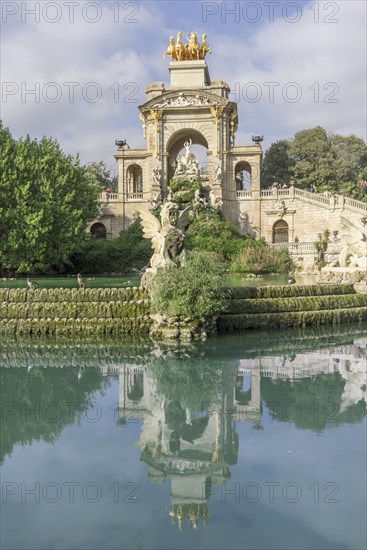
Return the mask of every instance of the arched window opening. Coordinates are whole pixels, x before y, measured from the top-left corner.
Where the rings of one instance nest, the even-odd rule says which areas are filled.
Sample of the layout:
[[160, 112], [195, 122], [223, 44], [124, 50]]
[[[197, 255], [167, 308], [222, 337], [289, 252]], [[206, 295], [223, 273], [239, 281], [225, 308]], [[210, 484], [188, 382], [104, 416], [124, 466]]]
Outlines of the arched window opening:
[[242, 162], [237, 163], [235, 167], [235, 175], [236, 191], [251, 191], [252, 177], [252, 172], [251, 167], [249, 163], [245, 161], [240, 161]]
[[289, 239], [289, 231], [288, 224], [283, 220], [279, 220], [274, 224], [273, 229], [273, 243], [288, 243]]
[[247, 405], [251, 400], [251, 375], [247, 374], [240, 374], [236, 376], [235, 392], [235, 396], [236, 402], [242, 405]]
[[191, 142], [190, 152], [197, 158], [199, 172], [202, 179], [208, 179], [208, 158], [207, 154], [208, 150], [208, 144], [206, 138], [197, 130], [190, 128], [185, 128], [174, 133], [169, 139], [167, 145], [167, 152], [168, 156], [167, 161], [167, 181], [169, 182], [175, 174], [178, 164], [179, 157], [186, 151], [185, 143]]
[[143, 373], [136, 373], [138, 374], [133, 374], [129, 380], [129, 384], [128, 391], [127, 395], [130, 400], [137, 402], [141, 400], [144, 394], [144, 384]]
[[138, 194], [143, 195], [143, 174], [141, 166], [137, 165], [138, 164], [133, 164], [128, 167], [127, 172], [127, 194]]
[[107, 233], [105, 225], [101, 223], [96, 223], [91, 226], [90, 231], [91, 234], [94, 238], [99, 239], [106, 239], [107, 237]]

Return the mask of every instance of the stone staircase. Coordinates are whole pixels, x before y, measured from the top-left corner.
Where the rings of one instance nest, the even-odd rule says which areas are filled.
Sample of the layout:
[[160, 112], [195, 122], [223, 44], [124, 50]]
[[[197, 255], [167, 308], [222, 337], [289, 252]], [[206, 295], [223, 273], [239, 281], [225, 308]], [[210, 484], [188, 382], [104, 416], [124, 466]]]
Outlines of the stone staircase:
[[230, 295], [229, 310], [218, 317], [217, 326], [219, 332], [231, 332], [249, 329], [266, 329], [335, 323], [359, 322], [367, 321], [367, 295], [357, 294], [352, 285], [311, 285], [295, 286], [240, 287], [228, 289]]

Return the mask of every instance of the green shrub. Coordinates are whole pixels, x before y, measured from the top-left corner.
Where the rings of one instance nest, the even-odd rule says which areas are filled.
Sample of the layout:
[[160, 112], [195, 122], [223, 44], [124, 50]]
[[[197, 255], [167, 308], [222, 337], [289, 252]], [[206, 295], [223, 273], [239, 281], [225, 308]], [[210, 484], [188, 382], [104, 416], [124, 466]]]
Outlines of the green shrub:
[[221, 215], [212, 209], [208, 208], [196, 215], [186, 232], [185, 245], [188, 250], [201, 250], [215, 253], [220, 255], [223, 260], [230, 261], [240, 253], [246, 241], [252, 239], [241, 236], [234, 225], [225, 221]]
[[261, 273], [290, 273], [295, 267], [295, 266], [286, 248], [275, 250], [262, 240], [247, 239], [243, 247], [238, 254], [231, 266], [231, 271], [235, 272], [252, 273], [258, 274]]
[[199, 190], [200, 185], [198, 180], [195, 178], [182, 177], [184, 178], [172, 178], [169, 185], [172, 195], [172, 200], [180, 204], [184, 204], [191, 203], [194, 199], [196, 190]]
[[223, 270], [223, 264], [216, 254], [202, 251], [194, 251], [188, 254], [186, 263], [179, 268], [165, 269], [160, 269], [153, 282], [152, 297], [152, 310], [168, 317], [182, 317], [199, 318], [212, 316], [225, 310], [227, 304], [224, 291], [221, 287], [221, 281]]
[[110, 272], [129, 272], [132, 268], [139, 269], [148, 264], [152, 253], [151, 242], [143, 237], [140, 221], [136, 221], [125, 230], [121, 232], [117, 238], [110, 240], [100, 239], [96, 239], [92, 237], [86, 237], [81, 246], [80, 251], [71, 257], [71, 261], [76, 271], [96, 274]]

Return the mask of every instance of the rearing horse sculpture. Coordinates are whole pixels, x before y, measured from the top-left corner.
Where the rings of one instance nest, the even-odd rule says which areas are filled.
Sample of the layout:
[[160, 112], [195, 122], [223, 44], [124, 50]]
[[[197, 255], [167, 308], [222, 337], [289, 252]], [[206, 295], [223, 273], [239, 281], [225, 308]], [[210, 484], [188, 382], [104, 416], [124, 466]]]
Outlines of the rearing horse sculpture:
[[166, 55], [171, 55], [173, 60], [177, 60], [178, 59], [175, 45], [174, 38], [172, 35], [170, 38], [170, 43], [166, 51], [163, 56], [163, 58], [166, 58]]
[[200, 46], [197, 39], [197, 35], [196, 32], [192, 32], [190, 38], [188, 33], [187, 38], [189, 41], [188, 45], [186, 46], [187, 50], [187, 59], [192, 60], [199, 60], [200, 58]]
[[186, 59], [186, 50], [185, 46], [182, 42], [182, 32], [178, 32], [177, 37], [177, 41], [175, 47], [177, 59], [178, 61], [182, 61]]
[[207, 53], [211, 53], [212, 51], [208, 44], [206, 39], [208, 35], [204, 34], [202, 36], [202, 43], [200, 49], [200, 59], [205, 59], [205, 57]]

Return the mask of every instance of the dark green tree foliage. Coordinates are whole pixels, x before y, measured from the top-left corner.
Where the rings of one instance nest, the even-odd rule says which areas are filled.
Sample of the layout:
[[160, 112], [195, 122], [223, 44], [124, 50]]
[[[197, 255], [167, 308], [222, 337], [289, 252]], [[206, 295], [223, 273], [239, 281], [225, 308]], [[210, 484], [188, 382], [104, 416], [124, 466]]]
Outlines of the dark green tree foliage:
[[81, 271], [85, 273], [125, 272], [129, 272], [133, 268], [139, 269], [148, 264], [153, 252], [151, 246], [151, 241], [144, 238], [139, 220], [132, 224], [116, 238], [111, 240], [96, 239], [91, 236], [86, 236], [84, 240], [80, 251], [75, 254], [71, 257], [71, 261], [76, 271]]
[[273, 421], [294, 423], [298, 428], [311, 430], [319, 432], [347, 423], [353, 423], [360, 422], [366, 414], [363, 400], [349, 407], [342, 413], [340, 412], [345, 381], [339, 373], [331, 374], [322, 373], [310, 378], [298, 379], [296, 384], [291, 380], [273, 380], [266, 378], [261, 378], [261, 395], [268, 408]]
[[[52, 443], [60, 436], [62, 431], [66, 426], [80, 421], [82, 413], [86, 411], [91, 405], [91, 398], [94, 393], [103, 389], [106, 382], [99, 370], [91, 368], [86, 369], [78, 381], [78, 369], [74, 367], [54, 368], [34, 368], [29, 371], [25, 368], [0, 368], [0, 377], [4, 398], [2, 406], [0, 444], [1, 442], [0, 463], [2, 463], [6, 455], [10, 455], [15, 445], [28, 445], [35, 441], [43, 440], [48, 443]], [[48, 404], [55, 405], [47, 409]]]
[[265, 154], [261, 169], [262, 186], [265, 187], [275, 182], [288, 183], [293, 179], [298, 187], [308, 189], [312, 186], [319, 192], [327, 191], [353, 197], [360, 200], [367, 200], [366, 192], [367, 164], [367, 145], [363, 140], [354, 135], [345, 136], [329, 133], [323, 128], [318, 126], [313, 128], [302, 130], [296, 133], [292, 140], [281, 140], [272, 144]]
[[292, 171], [297, 186], [306, 188], [312, 184], [318, 192], [325, 188], [332, 188], [336, 175], [335, 173], [336, 169], [334, 155], [331, 146], [331, 141], [326, 131], [322, 127], [318, 126], [317, 127], [297, 132], [290, 144], [290, 155], [294, 162]]
[[33, 140], [28, 136], [18, 141], [13, 139], [9, 130], [0, 125], [0, 194], [1, 198], [0, 209], [0, 262], [4, 267], [22, 272], [44, 269], [67, 261], [71, 253], [78, 248], [87, 223], [96, 217], [98, 210], [98, 196], [100, 188], [80, 164], [79, 159], [63, 153], [59, 145], [55, 140], [44, 137], [41, 141]]
[[102, 189], [110, 189], [114, 192], [118, 193], [118, 183], [117, 176], [112, 174], [110, 170], [103, 161], [97, 162], [93, 162], [86, 165], [86, 169], [89, 175], [92, 177], [96, 184], [98, 186]]
[[290, 140], [283, 139], [273, 143], [265, 153], [261, 166], [261, 183], [262, 187], [268, 187], [275, 183], [285, 183], [289, 184], [292, 178], [291, 167], [295, 164], [290, 155]]

